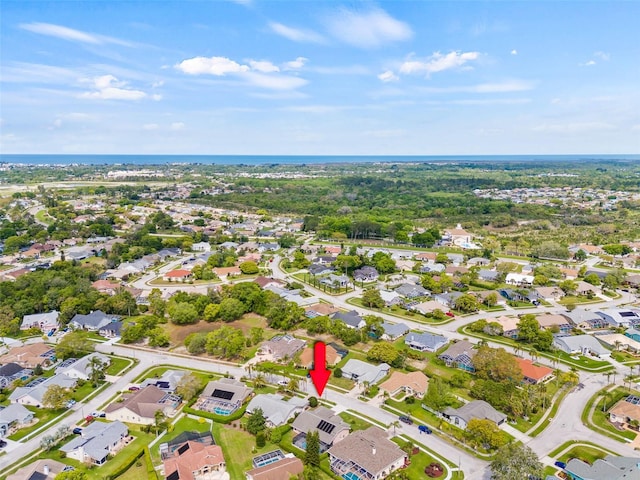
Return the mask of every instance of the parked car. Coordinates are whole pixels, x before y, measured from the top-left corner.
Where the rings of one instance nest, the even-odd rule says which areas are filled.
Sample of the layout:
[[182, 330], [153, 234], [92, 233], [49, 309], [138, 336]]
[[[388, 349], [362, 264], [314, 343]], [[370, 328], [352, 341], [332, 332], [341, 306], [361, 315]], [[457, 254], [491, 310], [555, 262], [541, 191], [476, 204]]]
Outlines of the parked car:
[[444, 314], [450, 317], [454, 317], [455, 315], [451, 312], [447, 312]]
[[408, 416], [401, 415], [403, 416], [399, 416], [399, 420], [404, 423], [411, 425], [413, 424], [413, 420]]
[[68, 409], [69, 408], [70, 408], [77, 403], [76, 400], [75, 400], [72, 399], [68, 401], [66, 405]]
[[7, 442], [3, 440], [0, 440], [0, 449], [5, 447], [7, 446]]
[[419, 431], [423, 433], [430, 434], [432, 433], [432, 430], [427, 426], [423, 425], [419, 425], [418, 427]]
[[279, 380], [277, 383], [278, 385], [283, 386], [287, 386], [289, 383], [289, 381], [285, 380]]
[[563, 469], [566, 467], [566, 463], [565, 462], [557, 461], [553, 464], [556, 466]]
[[131, 386], [127, 389], [130, 391], [139, 391], [140, 389], [139, 387], [135, 386]]
[[72, 430], [72, 433], [78, 435], [82, 433], [82, 428], [78, 427], [77, 427]]

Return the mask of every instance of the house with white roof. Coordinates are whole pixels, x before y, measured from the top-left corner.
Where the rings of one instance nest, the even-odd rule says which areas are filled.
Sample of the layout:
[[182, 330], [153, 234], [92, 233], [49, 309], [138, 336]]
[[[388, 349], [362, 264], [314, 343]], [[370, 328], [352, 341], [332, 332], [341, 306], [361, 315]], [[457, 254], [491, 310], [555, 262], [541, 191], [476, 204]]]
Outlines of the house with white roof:
[[566, 353], [572, 355], [585, 355], [589, 354], [598, 357], [603, 358], [610, 357], [611, 352], [607, 349], [591, 335], [584, 335], [568, 336], [558, 335], [554, 337], [553, 345]]
[[80, 435], [64, 445], [59, 449], [69, 457], [82, 463], [87, 463], [95, 465], [101, 465], [105, 463], [110, 455], [115, 455], [125, 444], [125, 440], [128, 436], [128, 428], [124, 423], [117, 421], [109, 423], [96, 421], [83, 429]]
[[101, 362], [105, 369], [110, 363], [110, 359], [108, 356], [98, 353], [93, 353], [79, 359], [74, 362], [67, 365], [57, 367], [55, 371], [57, 375], [63, 373], [72, 378], [78, 379], [87, 380], [91, 377], [92, 369], [92, 362], [96, 359]]
[[39, 379], [32, 382], [23, 387], [18, 387], [13, 391], [9, 397], [10, 403], [18, 403], [24, 405], [29, 405], [38, 407], [42, 407], [42, 400], [47, 389], [53, 385], [57, 385], [65, 389], [71, 389], [76, 385], [77, 380], [65, 374], [57, 374], [43, 381]]
[[258, 394], [247, 404], [246, 413], [251, 414], [256, 410], [261, 409], [268, 426], [275, 427], [284, 424], [297, 413], [300, 413], [308, 404], [308, 400], [294, 396], [287, 400], [281, 395], [277, 394]]
[[45, 313], [33, 314], [24, 316], [20, 329], [25, 330], [32, 328], [38, 328], [44, 332], [48, 332], [52, 329], [59, 329], [59, 324], [58, 319], [59, 315], [59, 311], [55, 310]]
[[7, 436], [12, 428], [19, 428], [32, 422], [35, 414], [22, 405], [18, 404], [12, 404], [0, 410], [0, 438]]
[[378, 365], [373, 365], [357, 359], [349, 359], [346, 364], [342, 367], [343, 377], [353, 380], [359, 383], [367, 382], [372, 385], [378, 382], [388, 374], [390, 370], [390, 366], [386, 363], [382, 363]]

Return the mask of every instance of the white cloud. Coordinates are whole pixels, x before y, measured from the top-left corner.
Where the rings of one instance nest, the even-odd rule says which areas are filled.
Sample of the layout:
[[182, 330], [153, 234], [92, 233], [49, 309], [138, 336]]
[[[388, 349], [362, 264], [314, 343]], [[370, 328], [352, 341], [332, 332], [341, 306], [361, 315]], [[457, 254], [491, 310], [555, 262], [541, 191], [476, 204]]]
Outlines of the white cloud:
[[234, 75], [249, 85], [274, 90], [292, 90], [307, 84], [308, 80], [293, 76], [283, 75], [279, 73], [279, 68], [270, 62], [266, 61], [249, 61], [250, 65], [240, 64], [226, 57], [196, 57], [182, 61], [174, 67], [185, 73], [195, 75], [207, 74], [218, 76]]
[[296, 70], [302, 68], [308, 61], [308, 59], [304, 57], [297, 57], [294, 61], [285, 62], [284, 67], [284, 69], [289, 70]]
[[480, 53], [475, 51], [469, 52], [459, 52], [453, 51], [448, 54], [444, 55], [439, 52], [435, 52], [426, 61], [416, 60], [406, 60], [400, 67], [400, 73], [405, 74], [424, 74], [428, 76], [433, 73], [439, 72], [451, 69], [460, 68], [468, 62], [476, 60], [480, 57]]
[[173, 130], [183, 130], [185, 127], [185, 123], [181, 122], [174, 122], [170, 125], [170, 129]]
[[610, 55], [611, 54], [600, 51], [596, 51], [595, 53], [594, 51], [594, 56], [604, 61], [608, 61], [610, 59]]
[[127, 87], [127, 83], [119, 80], [112, 75], [103, 75], [86, 81], [93, 82], [95, 90], [83, 93], [79, 95], [80, 98], [110, 100], [139, 100], [147, 96], [145, 92], [133, 89]]
[[579, 66], [592, 66], [596, 65], [596, 62], [594, 60], [590, 60], [584, 63], [579, 64]]
[[159, 127], [159, 125], [155, 123], [151, 123], [149, 124], [145, 124], [142, 126], [143, 130], [149, 131], [153, 131], [158, 129]]
[[378, 75], [378, 79], [385, 83], [399, 80], [399, 77], [392, 72], [391, 70], [388, 70]]
[[511, 55], [517, 55], [518, 53], [519, 52], [515, 49], [511, 50]]
[[162, 100], [163, 96], [160, 94], [154, 94], [150, 97], [155, 101], [159, 101]]
[[413, 32], [409, 25], [392, 17], [386, 12], [379, 8], [374, 8], [364, 12], [359, 12], [342, 7], [337, 13], [329, 18], [326, 26], [333, 36], [343, 42], [361, 48], [372, 48], [379, 47], [387, 43], [408, 40], [413, 36]]
[[279, 67], [268, 61], [260, 61], [250, 60], [249, 63], [251, 69], [259, 72], [266, 73], [278, 72], [280, 71]]
[[226, 74], [244, 72], [249, 71], [250, 67], [246, 65], [241, 65], [229, 58], [213, 56], [215, 57], [196, 57], [184, 60], [175, 66], [178, 69], [185, 73], [193, 75], [208, 74], [219, 76], [225, 76]]
[[153, 87], [151, 88], [158, 88], [164, 85], [164, 81], [162, 80], [158, 80], [160, 81], [153, 82], [151, 86]]
[[270, 22], [269, 26], [272, 31], [277, 34], [292, 41], [303, 43], [325, 43], [325, 39], [319, 34], [311, 30], [293, 28], [277, 22]]
[[115, 38], [97, 34], [90, 33], [70, 28], [64, 26], [46, 23], [34, 22], [19, 25], [20, 28], [34, 33], [59, 38], [65, 40], [83, 43], [98, 45], [110, 43], [125, 46], [132, 46], [132, 43]]

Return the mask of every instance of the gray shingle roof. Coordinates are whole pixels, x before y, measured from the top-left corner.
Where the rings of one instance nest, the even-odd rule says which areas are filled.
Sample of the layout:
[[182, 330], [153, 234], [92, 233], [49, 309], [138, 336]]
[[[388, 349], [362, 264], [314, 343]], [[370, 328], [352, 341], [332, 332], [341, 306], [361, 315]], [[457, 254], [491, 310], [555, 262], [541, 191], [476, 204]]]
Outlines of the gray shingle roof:
[[467, 423], [473, 419], [487, 419], [492, 421], [497, 424], [499, 424], [506, 420], [507, 416], [493, 408], [491, 405], [484, 401], [480, 400], [475, 400], [455, 409], [448, 406], [444, 411], [445, 414], [451, 416], [457, 416], [463, 419]]
[[61, 447], [61, 450], [68, 453], [78, 448], [82, 447], [85, 453], [95, 460], [101, 460], [109, 454], [110, 447], [128, 434], [127, 426], [119, 421], [110, 423], [98, 422], [94, 422], [84, 429], [81, 436], [75, 438]]
[[259, 408], [261, 409], [265, 418], [274, 425], [279, 425], [285, 422], [297, 409], [301, 409], [308, 404], [307, 400], [296, 397], [286, 400], [280, 395], [276, 394], [258, 394], [249, 403], [247, 407], [247, 412], [252, 412]]
[[[293, 422], [292, 426], [296, 431], [307, 433], [314, 431], [318, 431], [320, 441], [327, 445], [331, 445], [338, 434], [346, 429], [349, 430], [350, 426], [338, 415], [334, 412], [326, 407], [321, 406], [313, 410], [303, 411]], [[318, 428], [321, 422], [325, 422], [334, 428]]]
[[389, 372], [390, 368], [389, 364], [383, 363], [376, 365], [370, 364], [357, 359], [349, 359], [346, 364], [342, 367], [343, 375], [353, 379], [359, 382], [367, 382], [373, 384], [381, 380]]
[[447, 338], [441, 335], [437, 335], [428, 333], [409, 333], [405, 339], [405, 344], [410, 345], [423, 346], [431, 350], [437, 350], [441, 346], [447, 343]]

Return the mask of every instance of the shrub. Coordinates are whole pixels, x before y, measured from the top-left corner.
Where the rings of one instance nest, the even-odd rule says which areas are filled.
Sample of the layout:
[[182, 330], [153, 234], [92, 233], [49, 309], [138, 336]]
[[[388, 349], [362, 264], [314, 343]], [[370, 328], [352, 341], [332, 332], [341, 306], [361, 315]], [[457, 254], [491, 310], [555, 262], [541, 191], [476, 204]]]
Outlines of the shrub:
[[312, 408], [314, 408], [318, 406], [318, 399], [315, 397], [313, 396], [308, 399], [309, 405]]
[[337, 368], [334, 370], [334, 374], [335, 378], [342, 378], [342, 372], [341, 368]]

